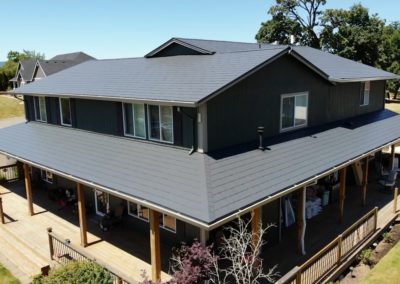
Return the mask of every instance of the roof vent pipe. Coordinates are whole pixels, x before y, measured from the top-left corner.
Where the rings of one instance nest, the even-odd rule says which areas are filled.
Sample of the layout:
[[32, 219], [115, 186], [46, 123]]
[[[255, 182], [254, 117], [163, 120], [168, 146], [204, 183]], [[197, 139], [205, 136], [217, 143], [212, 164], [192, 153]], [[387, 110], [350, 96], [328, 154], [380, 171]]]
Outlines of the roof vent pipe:
[[265, 148], [264, 149], [263, 140], [264, 128], [263, 126], [259, 126], [257, 129], [257, 131], [259, 135], [259, 145], [258, 149], [262, 150], [263, 152]]

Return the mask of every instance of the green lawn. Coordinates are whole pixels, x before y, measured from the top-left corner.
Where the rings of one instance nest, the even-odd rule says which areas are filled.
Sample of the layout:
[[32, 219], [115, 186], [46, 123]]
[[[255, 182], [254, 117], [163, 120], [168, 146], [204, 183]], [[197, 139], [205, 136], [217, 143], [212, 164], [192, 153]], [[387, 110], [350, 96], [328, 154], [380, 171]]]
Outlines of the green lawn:
[[7, 96], [0, 96], [0, 120], [2, 119], [14, 117], [20, 117], [24, 116], [24, 107], [23, 102], [14, 98]]
[[19, 284], [20, 282], [19, 280], [12, 276], [12, 274], [5, 268], [1, 265], [0, 266], [0, 284]]
[[369, 273], [364, 281], [361, 282], [364, 284], [400, 284], [400, 243], [399, 243], [390, 250], [388, 254], [383, 257], [378, 263]]

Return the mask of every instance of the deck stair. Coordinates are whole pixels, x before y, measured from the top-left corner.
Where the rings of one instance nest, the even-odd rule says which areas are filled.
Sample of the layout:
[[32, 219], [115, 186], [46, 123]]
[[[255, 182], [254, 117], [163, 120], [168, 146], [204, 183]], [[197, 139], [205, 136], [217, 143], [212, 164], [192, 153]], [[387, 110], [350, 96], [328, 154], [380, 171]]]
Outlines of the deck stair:
[[0, 226], [0, 263], [4, 264], [11, 273], [21, 281], [21, 283], [30, 283], [33, 276], [41, 273], [41, 269], [45, 266], [50, 265], [50, 262], [42, 257], [21, 241], [5, 228], [7, 226]]

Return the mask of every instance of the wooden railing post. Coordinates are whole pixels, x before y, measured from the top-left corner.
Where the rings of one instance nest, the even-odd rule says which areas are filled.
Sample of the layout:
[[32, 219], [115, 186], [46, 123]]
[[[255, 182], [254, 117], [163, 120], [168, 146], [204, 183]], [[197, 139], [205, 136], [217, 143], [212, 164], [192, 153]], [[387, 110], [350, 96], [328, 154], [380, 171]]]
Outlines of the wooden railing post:
[[342, 252], [342, 235], [341, 233], [338, 237], [338, 254], [337, 265], [339, 266], [341, 262]]
[[378, 230], [377, 229], [378, 212], [378, 209], [379, 211], [378, 207], [375, 207], [374, 210], [374, 231]]
[[398, 193], [398, 187], [396, 187], [394, 191], [393, 212], [395, 215], [397, 211]]
[[52, 229], [50, 226], [48, 229], [47, 227], [48, 237], [49, 245], [50, 255], [50, 259], [53, 260], [54, 253], [54, 249], [52, 237], [51, 232], [52, 234]]
[[5, 224], [4, 212], [3, 211], [2, 199], [0, 196], [0, 215], [1, 223], [4, 224]]
[[302, 278], [302, 273], [301, 269], [299, 269], [296, 275], [296, 284], [301, 284], [302, 280], [301, 282]]

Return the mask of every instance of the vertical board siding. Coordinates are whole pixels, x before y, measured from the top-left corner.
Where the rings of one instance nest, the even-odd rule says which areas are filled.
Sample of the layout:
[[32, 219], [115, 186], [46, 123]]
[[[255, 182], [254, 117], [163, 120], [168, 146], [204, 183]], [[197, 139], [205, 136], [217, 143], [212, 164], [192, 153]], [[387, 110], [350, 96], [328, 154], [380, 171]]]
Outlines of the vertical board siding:
[[59, 99], [56, 97], [46, 97], [47, 118], [48, 123], [57, 125], [61, 125], [60, 124], [61, 119], [60, 116]]
[[75, 99], [74, 108], [75, 108], [76, 128], [97, 132], [105, 134], [118, 135], [118, 114], [120, 111], [116, 102], [108, 101], [99, 101], [80, 99]]
[[342, 119], [382, 109], [384, 100], [384, 81], [371, 82], [370, 105], [362, 107], [359, 105], [361, 84], [359, 82], [333, 85], [290, 56], [284, 56], [255, 73], [207, 102], [208, 128], [208, 141], [209, 151], [217, 150], [226, 147], [249, 142], [257, 139], [257, 126], [265, 126], [265, 137], [280, 135], [280, 117], [281, 95], [299, 92], [309, 92], [308, 126], [315, 126]]

